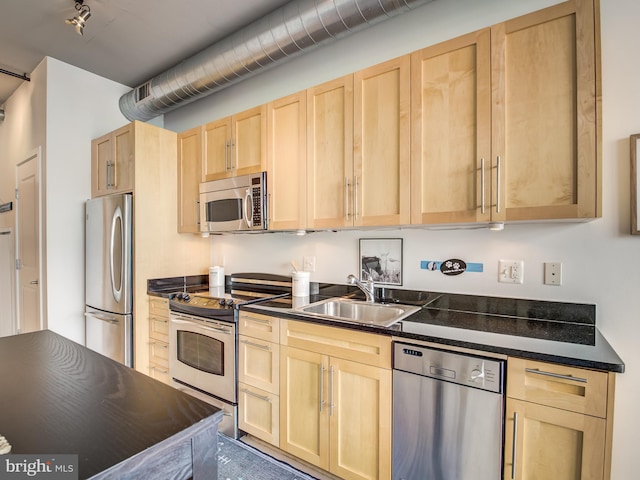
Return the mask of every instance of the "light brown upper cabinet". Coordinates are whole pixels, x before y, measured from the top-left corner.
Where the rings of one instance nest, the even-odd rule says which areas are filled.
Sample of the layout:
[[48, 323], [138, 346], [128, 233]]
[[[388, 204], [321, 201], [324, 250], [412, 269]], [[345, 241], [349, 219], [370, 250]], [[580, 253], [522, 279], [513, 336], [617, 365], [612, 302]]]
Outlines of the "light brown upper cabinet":
[[492, 165], [499, 176], [492, 191], [492, 215], [499, 220], [524, 220], [601, 217], [601, 139], [599, 122], [601, 97], [598, 51], [599, 37], [596, 29], [594, 0], [573, 0], [495, 26], [491, 28], [492, 56]]
[[267, 158], [266, 135], [266, 105], [262, 105], [234, 115], [206, 124], [204, 128], [205, 141], [203, 165], [204, 180], [208, 181], [266, 171]]
[[353, 219], [353, 226], [401, 225], [410, 223], [410, 55], [406, 55], [354, 73], [354, 94], [353, 179], [349, 187], [352, 193], [352, 201], [348, 213]]
[[269, 212], [268, 226], [270, 230], [289, 230], [304, 229], [306, 225], [306, 183], [307, 179], [306, 156], [306, 95], [304, 91], [268, 103], [267, 109], [267, 180], [269, 187], [269, 197], [267, 201]]
[[462, 223], [489, 221], [490, 217], [489, 195], [490, 191], [491, 138], [490, 29], [477, 32], [412, 53], [412, 186], [412, 224]]
[[178, 233], [200, 233], [199, 214], [199, 185], [202, 180], [203, 127], [199, 126], [189, 130], [179, 133], [177, 137], [178, 186]]
[[600, 102], [597, 37], [594, 12], [594, 0], [573, 0], [529, 14], [412, 54], [412, 223], [463, 223], [492, 221], [595, 218], [601, 215], [601, 173], [599, 119]]
[[307, 89], [307, 225], [309, 229], [338, 228], [353, 226], [352, 206], [353, 202], [351, 186], [354, 178], [353, 157], [353, 74]]
[[92, 153], [92, 180], [91, 185], [92, 197], [96, 197], [116, 193], [132, 192], [134, 185], [134, 134], [135, 122], [126, 125], [114, 131], [95, 139], [91, 141]]

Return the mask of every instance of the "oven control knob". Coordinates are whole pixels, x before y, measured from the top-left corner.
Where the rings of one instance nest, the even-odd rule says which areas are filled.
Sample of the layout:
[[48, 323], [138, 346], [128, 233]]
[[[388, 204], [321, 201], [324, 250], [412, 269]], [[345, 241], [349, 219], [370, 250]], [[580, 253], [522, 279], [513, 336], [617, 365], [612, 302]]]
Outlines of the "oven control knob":
[[191, 298], [189, 294], [185, 293], [182, 298], [186, 302], [188, 302], [190, 299]]
[[228, 307], [232, 308], [234, 304], [234, 300], [232, 299], [228, 299], [226, 303]]
[[225, 303], [225, 299], [224, 298], [220, 298], [218, 302], [220, 306], [224, 307]]
[[178, 300], [182, 300], [183, 296], [183, 294], [182, 293], [178, 293], [175, 295]]

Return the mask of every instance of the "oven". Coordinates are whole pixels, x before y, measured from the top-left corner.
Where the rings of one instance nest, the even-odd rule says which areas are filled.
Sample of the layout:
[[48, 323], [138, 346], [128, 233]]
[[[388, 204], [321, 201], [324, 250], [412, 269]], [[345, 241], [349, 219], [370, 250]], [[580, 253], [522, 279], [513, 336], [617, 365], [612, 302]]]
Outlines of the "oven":
[[237, 438], [237, 393], [236, 389], [237, 367], [237, 333], [233, 315], [227, 318], [231, 321], [201, 317], [171, 310], [170, 317], [170, 370], [174, 386], [221, 408], [224, 412], [223, 420], [219, 426], [221, 432], [233, 438]]
[[173, 386], [215, 405], [224, 411], [223, 419], [219, 426], [219, 431], [232, 438], [239, 438], [237, 418], [238, 404], [237, 387], [238, 351], [237, 310], [240, 305], [291, 296], [291, 278], [277, 275], [250, 273], [232, 274], [229, 283], [220, 289], [199, 293], [177, 292], [169, 296], [170, 320], [169, 350], [170, 354], [170, 372]]

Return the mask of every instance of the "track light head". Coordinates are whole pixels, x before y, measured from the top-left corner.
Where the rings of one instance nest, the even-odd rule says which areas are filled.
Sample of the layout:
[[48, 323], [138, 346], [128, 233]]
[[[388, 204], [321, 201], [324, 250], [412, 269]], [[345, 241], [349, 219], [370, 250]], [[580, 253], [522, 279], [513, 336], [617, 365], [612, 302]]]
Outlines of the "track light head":
[[74, 17], [65, 21], [65, 23], [74, 26], [77, 33], [82, 36], [83, 35], [83, 31], [87, 21], [91, 17], [90, 6], [82, 4], [84, 0], [75, 0], [75, 8], [79, 13]]

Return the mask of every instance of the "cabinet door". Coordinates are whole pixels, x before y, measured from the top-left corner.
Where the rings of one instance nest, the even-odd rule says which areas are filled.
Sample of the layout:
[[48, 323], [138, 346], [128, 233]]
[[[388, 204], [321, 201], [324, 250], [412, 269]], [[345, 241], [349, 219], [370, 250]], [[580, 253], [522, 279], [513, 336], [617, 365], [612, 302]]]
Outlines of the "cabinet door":
[[231, 116], [208, 123], [204, 127], [204, 144], [203, 173], [204, 181], [209, 181], [224, 178], [231, 176], [231, 149], [232, 129]]
[[244, 175], [266, 171], [267, 164], [266, 131], [266, 106], [262, 105], [232, 116], [231, 165], [233, 176]]
[[277, 100], [269, 103], [267, 107], [267, 158], [267, 176], [269, 187], [269, 196], [268, 201], [269, 219], [268, 224], [270, 230], [293, 230], [306, 228], [306, 186], [307, 172], [305, 159], [306, 155], [306, 96], [304, 91]]
[[279, 446], [279, 397], [275, 394], [258, 389], [251, 385], [240, 382], [238, 386], [238, 428], [277, 447]]
[[604, 475], [605, 439], [605, 420], [538, 404], [508, 398], [505, 432], [505, 464], [504, 479], [525, 480], [549, 479], [560, 480], [602, 480]]
[[601, 184], [600, 136], [598, 124], [600, 90], [597, 67], [593, 0], [576, 0], [566, 2], [492, 27], [493, 135], [493, 160], [496, 174], [499, 170], [493, 202], [496, 207], [496, 215], [507, 220], [525, 220], [571, 218], [592, 218], [602, 215], [599, 188]]
[[178, 150], [177, 154], [178, 168], [178, 233], [199, 233], [200, 229], [199, 218], [199, 185], [202, 181], [203, 127], [197, 127], [178, 134], [177, 140]]
[[312, 229], [349, 227], [353, 225], [353, 205], [352, 196], [353, 168], [353, 74], [307, 89], [307, 226]]
[[490, 68], [490, 30], [486, 29], [412, 53], [412, 108], [412, 210], [411, 223], [416, 224], [463, 223], [490, 220], [491, 111]]
[[265, 391], [275, 394], [279, 394], [279, 364], [280, 360], [279, 351], [279, 345], [253, 338], [239, 335], [239, 348], [238, 352], [239, 364], [238, 381], [251, 385]]
[[391, 61], [354, 73], [354, 177], [353, 181], [355, 226], [398, 225], [410, 223], [410, 56], [406, 55]]
[[134, 184], [135, 139], [135, 122], [113, 132], [114, 161], [115, 165], [114, 177], [115, 179], [113, 193], [133, 192]]
[[108, 134], [92, 140], [92, 164], [91, 168], [92, 182], [91, 186], [92, 190], [92, 197], [96, 197], [109, 194], [113, 180], [112, 180], [114, 160], [113, 139], [111, 134]]
[[310, 463], [326, 470], [329, 470], [329, 441], [328, 406], [325, 401], [328, 390], [327, 380], [328, 376], [328, 356], [290, 347], [281, 346], [280, 403], [280, 448]]
[[331, 357], [329, 371], [329, 395], [328, 399], [330, 418], [330, 471], [341, 478], [348, 479], [391, 479], [391, 371]]

